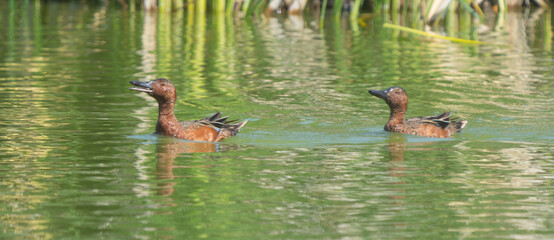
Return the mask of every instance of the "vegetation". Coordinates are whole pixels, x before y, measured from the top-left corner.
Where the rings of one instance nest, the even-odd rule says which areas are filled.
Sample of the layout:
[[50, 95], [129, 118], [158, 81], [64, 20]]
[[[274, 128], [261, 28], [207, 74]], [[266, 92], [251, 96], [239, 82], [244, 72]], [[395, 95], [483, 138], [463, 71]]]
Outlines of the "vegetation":
[[461, 10], [466, 11], [476, 17], [483, 17], [483, 12], [480, 8], [485, 5], [494, 8], [495, 12], [502, 11], [511, 8], [516, 8], [534, 5], [542, 7], [548, 7], [548, 3], [544, 0], [499, 0], [497, 1], [471, 0], [370, 0], [365, 2], [365, 6], [363, 0], [353, 0], [349, 1], [339, 0], [262, 0], [141, 0], [117, 0], [126, 8], [130, 8], [134, 9], [140, 4], [146, 11], [157, 11], [164, 13], [175, 11], [183, 8], [196, 6], [204, 11], [223, 12], [240, 16], [250, 16], [254, 13], [259, 14], [263, 9], [265, 14], [279, 14], [284, 13], [300, 15], [306, 11], [307, 6], [320, 13], [321, 25], [325, 17], [327, 8], [333, 8], [332, 14], [336, 17], [340, 16], [346, 12], [350, 13], [351, 18], [355, 20], [358, 17], [363, 5], [369, 10], [376, 11], [389, 11], [415, 15], [425, 20], [426, 23], [431, 24], [435, 23], [449, 12], [454, 12], [451, 10]]
[[[434, 33], [422, 34], [415, 29], [430, 31], [425, 26], [436, 27], [440, 22], [444, 22], [445, 28], [457, 22], [461, 24], [475, 26], [474, 22], [484, 22], [485, 14], [482, 8], [488, 8], [488, 15], [501, 16], [508, 10], [534, 5], [543, 8], [548, 8], [548, 3], [544, 0], [455, 0], [348, 0], [223, 0], [117, 0], [123, 7], [132, 11], [141, 8], [148, 12], [158, 12], [162, 14], [169, 14], [187, 9], [187, 14], [204, 14], [209, 11], [213, 13], [224, 13], [228, 16], [251, 18], [250, 17], [268, 16], [286, 14], [290, 16], [316, 16], [319, 28], [323, 28], [327, 17], [331, 17], [335, 21], [340, 21], [341, 17], [349, 16], [351, 28], [355, 31], [361, 26], [365, 26], [365, 20], [369, 14], [361, 15], [361, 13], [370, 12], [369, 16], [386, 14], [392, 17], [387, 28], [415, 33], [429, 37], [446, 39], [452, 41], [466, 43], [479, 43], [468, 40], [454, 38], [456, 36], [442, 37]], [[394, 18], [400, 20], [395, 22]]]

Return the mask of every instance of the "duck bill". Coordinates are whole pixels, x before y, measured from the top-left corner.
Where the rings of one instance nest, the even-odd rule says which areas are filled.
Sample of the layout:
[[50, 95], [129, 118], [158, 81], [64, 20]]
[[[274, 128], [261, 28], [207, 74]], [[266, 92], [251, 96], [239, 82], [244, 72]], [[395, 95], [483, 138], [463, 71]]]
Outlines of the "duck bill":
[[136, 87], [128, 88], [131, 90], [139, 91], [141, 92], [152, 93], [153, 89], [152, 85], [152, 81], [148, 82], [134, 81], [129, 82]]
[[368, 92], [372, 95], [379, 98], [386, 100], [388, 97], [387, 93], [385, 91], [369, 90]]

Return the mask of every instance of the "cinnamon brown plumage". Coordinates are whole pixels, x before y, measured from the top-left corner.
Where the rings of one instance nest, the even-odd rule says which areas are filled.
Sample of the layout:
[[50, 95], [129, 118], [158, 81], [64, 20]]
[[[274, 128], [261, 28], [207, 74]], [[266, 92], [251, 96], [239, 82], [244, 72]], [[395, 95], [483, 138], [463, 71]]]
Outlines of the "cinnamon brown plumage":
[[418, 117], [407, 119], [405, 119], [405, 114], [407, 110], [408, 96], [405, 90], [400, 87], [392, 87], [382, 91], [369, 90], [370, 94], [384, 100], [388, 105], [390, 109], [390, 116], [388, 121], [384, 128], [387, 131], [437, 138], [446, 138], [451, 137], [454, 133], [459, 132], [464, 128], [468, 121], [451, 118], [450, 112], [445, 112], [437, 116], [423, 117]]
[[232, 123], [236, 121], [227, 121], [228, 117], [221, 117], [220, 111], [211, 116], [199, 120], [179, 122], [174, 114], [174, 106], [176, 101], [177, 95], [175, 87], [168, 79], [163, 78], [159, 78], [149, 82], [131, 81], [130, 83], [137, 87], [129, 88], [132, 90], [144, 92], [156, 99], [158, 103], [159, 113], [155, 133], [195, 141], [218, 142], [228, 137], [236, 135], [247, 122], [247, 121]]

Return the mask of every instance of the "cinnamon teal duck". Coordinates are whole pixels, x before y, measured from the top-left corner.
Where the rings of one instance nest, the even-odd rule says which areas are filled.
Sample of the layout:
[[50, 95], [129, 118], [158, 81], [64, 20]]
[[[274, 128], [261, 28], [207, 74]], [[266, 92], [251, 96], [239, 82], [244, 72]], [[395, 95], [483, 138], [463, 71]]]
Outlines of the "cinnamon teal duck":
[[390, 117], [384, 128], [385, 131], [416, 135], [427, 137], [446, 138], [450, 137], [457, 132], [460, 132], [464, 128], [468, 121], [451, 118], [450, 112], [445, 112], [437, 116], [423, 117], [418, 117], [407, 119], [405, 119], [405, 114], [407, 110], [408, 100], [407, 92], [402, 87], [391, 87], [383, 91], [369, 90], [370, 94], [384, 100], [388, 105], [390, 109]]
[[174, 114], [174, 107], [177, 97], [176, 89], [172, 83], [167, 78], [159, 78], [150, 82], [132, 81], [130, 83], [135, 86], [129, 89], [146, 93], [158, 101], [158, 107], [159, 111], [157, 125], [156, 123], [155, 133], [193, 141], [218, 142], [228, 137], [236, 135], [247, 122], [247, 121], [232, 123], [236, 121], [227, 121], [228, 117], [221, 117], [220, 111], [211, 116], [199, 120], [179, 122]]

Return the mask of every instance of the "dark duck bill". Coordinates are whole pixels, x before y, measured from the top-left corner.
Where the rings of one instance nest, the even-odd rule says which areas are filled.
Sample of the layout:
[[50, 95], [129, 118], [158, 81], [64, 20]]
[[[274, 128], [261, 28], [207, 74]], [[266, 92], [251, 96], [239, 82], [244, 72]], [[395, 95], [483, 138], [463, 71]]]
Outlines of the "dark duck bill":
[[372, 95], [379, 98], [384, 99], [388, 98], [387, 92], [389, 91], [387, 90], [382, 91], [372, 90], [367, 91]]
[[131, 90], [139, 91], [141, 92], [152, 93], [153, 91], [153, 86], [152, 88], [153, 81], [146, 82], [136, 81], [131, 81], [130, 83], [137, 87], [128, 88]]

